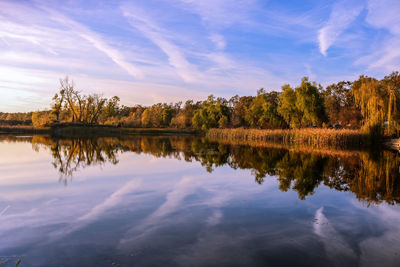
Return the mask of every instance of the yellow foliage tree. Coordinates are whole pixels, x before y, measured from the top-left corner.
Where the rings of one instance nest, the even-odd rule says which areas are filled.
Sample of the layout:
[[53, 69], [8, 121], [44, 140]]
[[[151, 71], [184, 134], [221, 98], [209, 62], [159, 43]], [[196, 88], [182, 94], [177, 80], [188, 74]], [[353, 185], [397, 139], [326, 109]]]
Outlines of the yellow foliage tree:
[[379, 81], [374, 78], [362, 76], [356, 81], [355, 81], [352, 87], [352, 91], [354, 96], [355, 103], [359, 106], [362, 115], [364, 119], [363, 128], [366, 132], [367, 131], [372, 134], [377, 134], [382, 135], [385, 118], [386, 108], [386, 93], [384, 89], [381, 85]]

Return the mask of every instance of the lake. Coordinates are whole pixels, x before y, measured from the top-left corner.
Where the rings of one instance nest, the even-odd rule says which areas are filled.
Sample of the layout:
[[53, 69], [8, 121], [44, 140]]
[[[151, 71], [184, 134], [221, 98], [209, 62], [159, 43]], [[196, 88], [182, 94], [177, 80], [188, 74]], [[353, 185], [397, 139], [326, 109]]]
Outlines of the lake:
[[138, 136], [67, 139], [56, 139], [49, 136], [4, 136], [0, 137], [0, 261], [5, 266], [14, 266], [20, 258], [22, 266], [400, 266], [400, 156], [388, 151], [342, 151], [272, 146], [252, 147], [211, 142], [204, 138], [191, 136]]

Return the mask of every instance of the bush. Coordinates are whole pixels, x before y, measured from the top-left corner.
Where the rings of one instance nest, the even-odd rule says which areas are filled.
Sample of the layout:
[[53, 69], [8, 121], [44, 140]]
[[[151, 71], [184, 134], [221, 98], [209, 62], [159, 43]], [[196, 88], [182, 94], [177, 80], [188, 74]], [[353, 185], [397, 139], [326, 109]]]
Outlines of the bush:
[[46, 112], [34, 112], [32, 115], [32, 123], [35, 128], [45, 127], [50, 126], [51, 122], [52, 124], [52, 119], [49, 112], [45, 111]]

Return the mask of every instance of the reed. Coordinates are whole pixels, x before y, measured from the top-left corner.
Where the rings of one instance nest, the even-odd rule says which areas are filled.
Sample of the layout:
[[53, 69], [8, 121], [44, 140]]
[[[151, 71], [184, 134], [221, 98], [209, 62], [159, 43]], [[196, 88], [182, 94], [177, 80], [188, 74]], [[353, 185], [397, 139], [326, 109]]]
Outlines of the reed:
[[238, 128], [236, 129], [211, 129], [206, 133], [206, 137], [213, 140], [218, 140], [241, 141], [257, 143], [261, 142], [270, 143], [275, 143], [289, 145], [307, 145], [313, 147], [329, 147], [352, 148], [359, 148], [371, 145], [373, 143], [369, 135], [358, 130], [342, 129], [316, 129], [312, 128], [294, 129], [262, 129], [248, 129]]

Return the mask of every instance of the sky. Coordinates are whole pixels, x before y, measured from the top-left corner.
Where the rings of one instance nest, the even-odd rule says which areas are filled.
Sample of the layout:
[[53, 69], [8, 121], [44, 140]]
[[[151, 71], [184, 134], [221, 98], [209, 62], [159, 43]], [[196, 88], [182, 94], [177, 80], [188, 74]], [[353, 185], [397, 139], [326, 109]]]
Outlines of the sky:
[[257, 89], [278, 90], [286, 83], [296, 86], [304, 75], [323, 85], [344, 80], [353, 80], [362, 74], [380, 78], [400, 68], [400, 0], [349, 0], [345, 1], [291, 0], [287, 1], [269, 0], [162, 0], [102, 1], [92, 0], [36, 1], [0, 0], [0, 112], [33, 111], [49, 108], [52, 97], [59, 89], [59, 79], [67, 75], [75, 82], [76, 88], [84, 93], [102, 94], [106, 97], [118, 95], [124, 105], [150, 105], [160, 102], [175, 102], [189, 99], [202, 100], [211, 94], [228, 98], [234, 95], [255, 95]]

